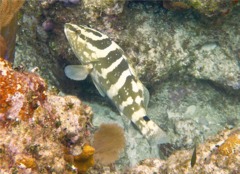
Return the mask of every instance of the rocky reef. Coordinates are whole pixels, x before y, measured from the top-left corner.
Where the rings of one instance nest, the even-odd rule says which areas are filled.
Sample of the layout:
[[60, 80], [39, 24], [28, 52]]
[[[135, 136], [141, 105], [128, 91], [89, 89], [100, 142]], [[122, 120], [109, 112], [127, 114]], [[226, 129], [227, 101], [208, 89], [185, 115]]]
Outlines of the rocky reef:
[[[240, 69], [239, 65], [240, 57], [239, 45], [240, 39], [239, 4], [237, 0], [222, 1], [190, 0], [182, 0], [177, 3], [173, 1], [152, 1], [78, 0], [43, 0], [41, 1], [26, 1], [20, 12], [19, 29], [17, 37], [14, 65], [16, 70], [10, 70], [11, 78], [1, 75], [1, 80], [13, 80], [13, 84], [0, 82], [2, 95], [0, 112], [1, 126], [1, 131], [7, 138], [0, 139], [4, 144], [1, 148], [2, 166], [0, 173], [17, 171], [33, 173], [39, 170], [50, 172], [75, 172], [79, 170], [71, 165], [80, 166], [84, 160], [88, 165], [92, 164], [92, 155], [95, 151], [88, 146], [90, 132], [85, 126], [89, 124], [91, 117], [93, 126], [99, 127], [103, 123], [116, 123], [124, 128], [124, 134], [126, 141], [126, 147], [119, 160], [106, 166], [96, 164], [89, 173], [105, 172], [114, 173], [122, 173], [132, 166], [140, 164], [127, 172], [136, 174], [142, 168], [149, 172], [170, 172], [170, 168], [177, 173], [197, 173], [211, 171], [211, 167], [218, 172], [235, 172], [231, 159], [237, 160], [238, 146], [234, 146], [234, 152], [229, 155], [228, 143], [232, 147], [232, 141], [238, 144], [239, 131], [226, 130], [218, 134], [222, 129], [240, 127], [240, 103], [239, 99], [240, 81]], [[156, 151], [139, 132], [112, 107], [111, 103], [101, 97], [89, 79], [83, 82], [74, 82], [65, 77], [63, 70], [66, 65], [79, 63], [69, 46], [63, 31], [63, 25], [68, 22], [89, 26], [107, 35], [118, 44], [124, 50], [140, 79], [150, 91], [150, 99], [148, 111], [148, 116], [167, 132], [172, 142], [159, 146], [160, 156], [167, 160], [160, 160]], [[64, 97], [47, 92], [45, 82], [34, 73], [25, 73], [36, 70], [47, 81], [49, 89], [56, 87]], [[192, 150], [197, 141], [197, 159], [195, 165], [191, 167]], [[10, 88], [11, 98], [2, 92]], [[18, 150], [14, 149], [11, 142], [18, 142], [16, 146]], [[77, 97], [81, 98], [92, 110], [81, 102]], [[0, 68], [5, 68], [3, 61]], [[232, 164], [228, 169], [227, 163]], [[48, 153], [52, 156], [47, 157]], [[210, 136], [214, 137], [208, 140]]]
[[[147, 86], [155, 86], [172, 74], [190, 75], [197, 79], [208, 80], [228, 90], [238, 89], [240, 85], [239, 75], [240, 71], [238, 66], [239, 54], [238, 44], [239, 40], [238, 29], [240, 24], [237, 22], [239, 8], [238, 4], [229, 15], [211, 19], [200, 17], [191, 11], [185, 13], [181, 13], [172, 11], [167, 11], [158, 3], [135, 2], [131, 1], [124, 4], [124, 9], [120, 4], [122, 13], [116, 14], [108, 14], [104, 12], [104, 9], [111, 8], [114, 1], [101, 5], [107, 5], [104, 8], [97, 5], [98, 1], [89, 1], [76, 4], [59, 2], [42, 1], [41, 3], [37, 2], [28, 2], [26, 3], [19, 33], [22, 37], [18, 37], [18, 43], [15, 64], [24, 64], [30, 67], [40, 66], [40, 74], [47, 79], [49, 83], [61, 88], [66, 85], [63, 70], [65, 65], [71, 63], [76, 65], [77, 62], [75, 57], [68, 47], [66, 39], [63, 32], [63, 27], [64, 23], [71, 22], [77, 24], [88, 25], [104, 33], [110, 37], [121, 46], [128, 56], [137, 71], [140, 78]], [[22, 49], [27, 43], [33, 45], [27, 50]], [[71, 89], [74, 83], [68, 82], [72, 84], [61, 90]], [[38, 39], [38, 48], [32, 38]], [[92, 9], [103, 9], [102, 12]], [[37, 11], [33, 15], [32, 11]], [[233, 23], [235, 27], [230, 27]], [[22, 57], [23, 54], [28, 56]], [[93, 15], [91, 11], [95, 11]], [[31, 60], [27, 59], [31, 56]]]
[[177, 151], [173, 154], [166, 160], [154, 159], [148, 159], [141, 161], [139, 165], [134, 167], [125, 173], [134, 174], [164, 173], [174, 174], [181, 173], [224, 173], [228, 174], [233, 173], [240, 173], [240, 157], [239, 159], [240, 151], [240, 129], [235, 129], [233, 130], [225, 130], [219, 133], [215, 136], [208, 139], [205, 143], [197, 145], [196, 150], [196, 161], [191, 164], [193, 155], [193, 150], [185, 150]]
[[208, 17], [213, 17], [219, 15], [225, 15], [231, 12], [233, 8], [237, 5], [238, 1], [239, 0], [228, 0], [224, 1], [220, 0], [187, 0], [173, 1], [169, 0], [171, 1], [163, 1], [163, 3], [164, 7], [170, 10], [184, 10], [192, 8], [193, 9], [199, 13], [204, 15]]
[[91, 134], [88, 128], [92, 116], [92, 112], [90, 107], [84, 104], [77, 98], [73, 96], [58, 96], [52, 93], [47, 92], [46, 84], [43, 79], [33, 72], [19, 71], [13, 70], [8, 62], [1, 58], [0, 61], [0, 134], [2, 135], [0, 138], [0, 173], [46, 173], [50, 172], [59, 173], [75, 173], [82, 170], [70, 166], [73, 164], [65, 160], [66, 155], [77, 155], [85, 152], [87, 150], [81, 148], [84, 144], [89, 143], [89, 138]]
[[117, 1], [119, 0], [103, 0], [105, 1], [99, 0], [83, 0], [83, 4], [84, 8], [88, 10], [92, 17], [95, 16], [92, 14], [106, 13], [104, 14], [111, 15], [117, 15], [121, 13], [122, 13], [124, 7], [125, 1], [126, 0]]

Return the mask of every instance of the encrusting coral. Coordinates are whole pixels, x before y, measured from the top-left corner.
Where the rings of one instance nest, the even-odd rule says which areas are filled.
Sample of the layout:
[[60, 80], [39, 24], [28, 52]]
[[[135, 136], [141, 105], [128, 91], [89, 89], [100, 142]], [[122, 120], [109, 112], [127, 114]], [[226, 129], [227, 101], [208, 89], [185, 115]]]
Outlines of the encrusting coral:
[[19, 72], [12, 70], [11, 65], [6, 61], [0, 58], [0, 120], [25, 120], [31, 117], [34, 111], [39, 105], [45, 101], [46, 97], [45, 93], [46, 87], [44, 80], [40, 78], [36, 74], [28, 72]]
[[230, 135], [226, 141], [221, 145], [220, 146], [218, 149], [219, 153], [223, 155], [228, 155], [226, 156], [233, 154], [235, 149], [238, 147], [240, 147], [240, 135], [238, 134], [232, 134], [234, 135]]
[[176, 174], [181, 173], [222, 173], [227, 174], [240, 173], [240, 128], [230, 130], [225, 130], [219, 133], [215, 136], [208, 139], [205, 143], [201, 144], [196, 147], [196, 162], [194, 166], [191, 166], [192, 150], [183, 150], [177, 151], [173, 154], [166, 160], [154, 159], [148, 159], [144, 160], [137, 166], [125, 172], [127, 174], [142, 174], [155, 173], [153, 172], [160, 173]]
[[35, 173], [52, 171], [58, 173], [86, 173], [94, 164], [95, 158], [99, 164], [107, 165], [115, 162], [118, 158], [119, 154], [125, 146], [125, 141], [123, 129], [116, 124], [102, 124], [94, 136], [94, 147], [88, 145], [92, 136], [88, 126], [90, 122], [92, 114], [91, 108], [85, 105], [74, 96], [66, 96], [62, 97], [53, 94], [47, 90], [47, 86], [44, 80], [36, 74], [32, 72], [26, 72], [22, 69], [14, 70], [8, 62], [0, 57], [0, 134], [5, 136], [0, 136], [0, 173], [11, 173], [15, 172], [36, 174]]
[[16, 163], [19, 167], [20, 166], [27, 168], [31, 168], [33, 169], [37, 167], [37, 164], [35, 158], [30, 157], [26, 155], [17, 155], [15, 158]]
[[[91, 108], [83, 104], [77, 97], [71, 96], [59, 96], [46, 91], [46, 85], [43, 79], [36, 74], [29, 72], [19, 71], [13, 70], [8, 62], [0, 57], [0, 144], [0, 173], [22, 173], [26, 174], [51, 173], [76, 173], [80, 171], [76, 167], [70, 166], [69, 162], [64, 159], [64, 149], [68, 149], [75, 156], [75, 160], [78, 161], [80, 157], [84, 156], [78, 148], [83, 144], [90, 141], [91, 134], [88, 127], [92, 114]], [[89, 146], [84, 146], [84, 151], [95, 153]], [[74, 154], [81, 154], [80, 156]]]
[[93, 156], [95, 151], [95, 149], [89, 145], [85, 144], [82, 148], [82, 151], [80, 155], [65, 155], [65, 160], [69, 162], [75, 166], [78, 170], [78, 174], [79, 173], [83, 174], [87, 172], [88, 169], [94, 165], [94, 160]]

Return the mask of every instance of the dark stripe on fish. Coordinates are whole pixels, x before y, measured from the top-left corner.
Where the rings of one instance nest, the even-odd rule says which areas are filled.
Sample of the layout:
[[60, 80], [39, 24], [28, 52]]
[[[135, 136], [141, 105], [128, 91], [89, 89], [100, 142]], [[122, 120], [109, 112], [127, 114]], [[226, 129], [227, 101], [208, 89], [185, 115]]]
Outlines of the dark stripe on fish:
[[114, 50], [110, 52], [109, 52], [107, 56], [103, 58], [99, 58], [98, 64], [97, 62], [94, 66], [94, 68], [100, 72], [101, 69], [105, 69], [112, 65], [115, 62], [122, 57], [122, 50], [118, 49]]
[[84, 29], [88, 32], [93, 34], [99, 37], [102, 37], [102, 34], [99, 32], [95, 30], [89, 29], [91, 28], [84, 27]]
[[80, 29], [73, 26], [71, 25], [66, 24], [64, 25], [68, 25], [67, 26], [69, 29], [70, 30], [73, 32], [75, 32], [79, 35], [81, 35], [81, 30]]
[[[130, 119], [132, 119], [132, 116], [134, 112], [142, 108], [143, 107], [135, 102], [132, 102], [134, 103], [125, 107], [124, 108], [122, 112], [122, 113]], [[135, 100], [134, 97], [133, 100]], [[134, 109], [135, 110], [132, 109], [133, 107]]]
[[133, 103], [135, 103], [135, 101], [136, 97], [140, 94], [136, 93], [132, 93], [132, 89], [129, 87], [128, 87], [127, 83], [129, 83], [129, 82], [131, 78], [130, 76], [129, 76], [126, 81], [128, 81], [124, 83], [126, 84], [125, 85], [124, 87], [119, 89], [118, 94], [119, 95], [114, 96], [113, 99], [116, 103], [117, 104], [119, 105], [123, 103], [122, 102], [126, 101], [129, 98], [127, 97], [131, 97], [133, 99]]
[[107, 79], [109, 79], [113, 85], [114, 84], [119, 80], [119, 79], [124, 71], [129, 69], [128, 64], [123, 58], [121, 62], [112, 72], [111, 72], [107, 74]]
[[93, 46], [101, 50], [103, 50], [110, 46], [112, 43], [112, 41], [108, 38], [100, 40], [93, 40], [90, 38], [86, 38], [87, 42], [91, 43]]

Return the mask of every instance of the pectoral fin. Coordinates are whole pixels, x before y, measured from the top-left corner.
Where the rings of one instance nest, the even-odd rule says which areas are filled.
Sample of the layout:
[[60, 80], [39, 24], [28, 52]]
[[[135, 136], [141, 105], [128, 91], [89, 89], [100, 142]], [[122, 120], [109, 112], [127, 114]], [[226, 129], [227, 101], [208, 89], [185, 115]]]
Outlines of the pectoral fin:
[[77, 81], [86, 79], [86, 78], [92, 69], [92, 65], [90, 64], [88, 65], [69, 65], [65, 67], [64, 71], [66, 76], [71, 79], [73, 80], [77, 80]]

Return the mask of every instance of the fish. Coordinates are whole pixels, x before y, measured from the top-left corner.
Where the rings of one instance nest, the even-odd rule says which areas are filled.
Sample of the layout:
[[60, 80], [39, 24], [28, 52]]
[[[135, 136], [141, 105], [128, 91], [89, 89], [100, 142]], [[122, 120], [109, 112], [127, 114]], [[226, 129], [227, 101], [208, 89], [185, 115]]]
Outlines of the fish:
[[196, 152], [197, 148], [197, 146], [195, 142], [194, 148], [191, 159], [191, 167], [194, 167], [195, 163], [196, 165], [197, 156]]
[[123, 50], [113, 41], [106, 35], [96, 30], [86, 26], [67, 23], [64, 26], [64, 31], [71, 48], [81, 64], [79, 65], [67, 65], [64, 70], [66, 76], [73, 80], [84, 80], [89, 74], [94, 84], [101, 96], [109, 98], [116, 107], [120, 114], [121, 115], [127, 117], [140, 131], [143, 136], [148, 139], [148, 142], [160, 144], [168, 142], [168, 138], [166, 132], [161, 129], [157, 124], [148, 117], [146, 112], [149, 100], [149, 93], [147, 89], [138, 78]]

